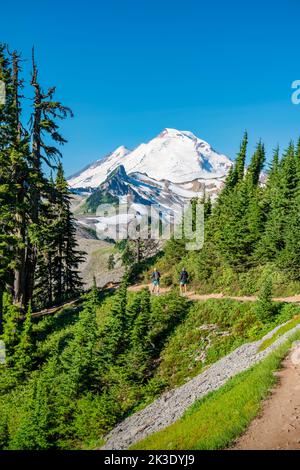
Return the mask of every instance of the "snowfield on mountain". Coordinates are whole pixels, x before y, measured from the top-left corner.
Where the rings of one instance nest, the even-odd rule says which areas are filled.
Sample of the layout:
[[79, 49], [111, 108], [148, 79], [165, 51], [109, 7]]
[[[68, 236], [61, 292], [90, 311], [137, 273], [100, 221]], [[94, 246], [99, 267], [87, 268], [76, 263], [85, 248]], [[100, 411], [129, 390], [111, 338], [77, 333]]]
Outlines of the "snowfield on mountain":
[[196, 180], [203, 180], [208, 182], [214, 180], [223, 180], [232, 164], [231, 160], [226, 156], [217, 152], [206, 142], [195, 136], [192, 132], [166, 128], [156, 137], [147, 143], [143, 143], [132, 151], [123, 146], [119, 147], [105, 158], [96, 161], [68, 179], [69, 186], [73, 189], [83, 189], [96, 188], [105, 181], [111, 172], [115, 170], [118, 166], [123, 165], [127, 174], [136, 173], [143, 174], [157, 181], [166, 180], [172, 183], [184, 183]]

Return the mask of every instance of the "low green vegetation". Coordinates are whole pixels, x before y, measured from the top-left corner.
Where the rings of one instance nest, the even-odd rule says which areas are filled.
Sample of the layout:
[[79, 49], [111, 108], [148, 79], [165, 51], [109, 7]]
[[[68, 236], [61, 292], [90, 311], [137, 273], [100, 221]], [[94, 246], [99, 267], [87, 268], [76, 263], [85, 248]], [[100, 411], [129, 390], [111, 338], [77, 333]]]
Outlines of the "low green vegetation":
[[[4, 308], [4, 333], [2, 338], [6, 346], [6, 364], [0, 366], [0, 445], [2, 449], [40, 449], [91, 448], [95, 442], [100, 442], [104, 434], [117, 422], [133, 411], [137, 404], [143, 400], [146, 386], [153, 374], [153, 370], [168, 336], [189, 311], [189, 305], [186, 300], [175, 295], [152, 299], [148, 290], [127, 296], [127, 285], [125, 280], [115, 295], [99, 294], [95, 288], [87, 297], [82, 309], [76, 312], [66, 308], [56, 315], [33, 321], [28, 311], [25, 322], [18, 321], [18, 311], [7, 298]], [[152, 392], [155, 396], [158, 392], [159, 384]]]
[[99, 190], [94, 192], [88, 197], [84, 203], [80, 208], [80, 213], [85, 214], [83, 213], [95, 214], [98, 207], [102, 204], [117, 204], [118, 202], [118, 197], [115, 197], [108, 193], [103, 193], [103, 192]]
[[147, 449], [210, 450], [222, 449], [230, 445], [243, 432], [254, 417], [258, 414], [262, 402], [268, 395], [270, 389], [276, 381], [274, 373], [280, 366], [282, 360], [291, 346], [292, 342], [300, 338], [300, 332], [293, 336], [283, 345], [257, 365], [233, 378], [225, 385], [216, 391], [209, 394], [191, 406], [180, 420], [165, 429], [150, 436], [144, 440], [132, 446], [132, 449]]
[[246, 342], [256, 341], [278, 325], [287, 321], [299, 312], [299, 307], [295, 305], [275, 304], [272, 317], [261, 320], [258, 314], [258, 303], [246, 302], [239, 302], [227, 299], [211, 299], [204, 302], [194, 302], [187, 315], [168, 339], [160, 355], [160, 362], [151, 383], [162, 379], [168, 388], [172, 388], [182, 384], [189, 378], [193, 377], [199, 373], [206, 367]]
[[270, 338], [265, 340], [261, 345], [258, 351], [262, 351], [266, 349], [272, 344], [281, 336], [295, 327], [300, 324], [300, 316], [298, 315], [290, 321], [278, 329], [275, 334], [270, 337]]
[[95, 289], [83, 299], [83, 303], [76, 308], [66, 307], [56, 314], [33, 319], [28, 309], [25, 321], [20, 321], [18, 309], [11, 304], [9, 296], [5, 296], [4, 315], [4, 333], [2, 337], [6, 346], [6, 364], [0, 365], [0, 449], [88, 449], [100, 446], [104, 436], [116, 423], [154, 400], [165, 390], [178, 386], [244, 342], [256, 339], [279, 324], [292, 318], [298, 311], [298, 306], [275, 304], [271, 318], [259, 318], [256, 303], [244, 303], [223, 299], [194, 302], [178, 295], [176, 289], [162, 296], [151, 296], [147, 289], [134, 293], [127, 290], [127, 278], [114, 294], [108, 291], [100, 293]]

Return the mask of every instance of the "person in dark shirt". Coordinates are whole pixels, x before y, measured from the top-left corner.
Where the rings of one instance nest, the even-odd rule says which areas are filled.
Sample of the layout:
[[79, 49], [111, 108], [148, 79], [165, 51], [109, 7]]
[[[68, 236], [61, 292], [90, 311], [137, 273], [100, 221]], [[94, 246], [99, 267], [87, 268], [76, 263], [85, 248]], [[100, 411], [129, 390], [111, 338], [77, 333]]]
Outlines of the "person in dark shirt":
[[179, 278], [180, 284], [180, 293], [182, 294], [187, 292], [187, 285], [189, 277], [189, 275], [185, 268], [183, 268], [180, 274], [180, 280]]
[[151, 276], [152, 288], [152, 293], [157, 292], [155, 293], [159, 294], [160, 276], [161, 277], [160, 273], [155, 267], [154, 270]]

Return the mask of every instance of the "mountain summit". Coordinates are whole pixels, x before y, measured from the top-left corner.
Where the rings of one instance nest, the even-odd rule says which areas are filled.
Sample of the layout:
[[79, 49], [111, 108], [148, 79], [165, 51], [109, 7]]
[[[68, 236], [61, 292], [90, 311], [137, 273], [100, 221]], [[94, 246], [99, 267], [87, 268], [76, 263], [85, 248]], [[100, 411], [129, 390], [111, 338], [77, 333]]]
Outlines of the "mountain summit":
[[98, 160], [69, 178], [68, 182], [72, 189], [94, 189], [100, 186], [118, 166], [123, 165], [128, 176], [137, 172], [157, 181], [165, 180], [177, 184], [187, 183], [196, 180], [200, 180], [206, 186], [217, 180], [223, 180], [232, 164], [231, 160], [226, 156], [217, 152], [205, 141], [198, 138], [191, 132], [165, 128], [158, 136], [146, 143], [142, 143], [132, 151], [123, 146], [119, 147], [105, 158]]

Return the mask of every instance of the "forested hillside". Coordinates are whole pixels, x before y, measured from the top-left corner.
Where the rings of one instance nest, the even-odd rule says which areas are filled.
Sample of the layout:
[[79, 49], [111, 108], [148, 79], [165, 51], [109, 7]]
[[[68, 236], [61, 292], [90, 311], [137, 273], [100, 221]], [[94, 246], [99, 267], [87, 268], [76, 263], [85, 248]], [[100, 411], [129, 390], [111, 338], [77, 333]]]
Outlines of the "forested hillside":
[[261, 310], [263, 303], [243, 303], [227, 300], [213, 300], [205, 302], [191, 302], [174, 291], [158, 297], [151, 296], [148, 288], [136, 293], [128, 292], [126, 276], [121, 286], [114, 294], [105, 291], [101, 293], [95, 288], [85, 297], [83, 305], [76, 308], [66, 307], [55, 315], [32, 319], [29, 311], [23, 323], [16, 319], [16, 309], [11, 307], [6, 310], [3, 339], [6, 345], [6, 365], [0, 365], [0, 449], [64, 449], [95, 448], [100, 446], [106, 433], [119, 421], [151, 402], [165, 390], [178, 386], [198, 374], [206, 367], [245, 342], [258, 338], [277, 325], [292, 318], [299, 311], [297, 306], [278, 304], [273, 306], [272, 311]]
[[172, 240], [166, 244], [164, 257], [157, 264], [163, 274], [163, 281], [167, 285], [178, 282], [179, 271], [184, 265], [190, 273], [193, 286], [199, 292], [216, 292], [248, 294], [258, 293], [264, 283], [273, 284], [273, 291], [279, 295], [298, 293], [300, 288], [300, 210], [300, 142], [295, 146], [292, 141], [286, 150], [280, 153], [279, 148], [275, 149], [271, 163], [265, 164], [265, 147], [260, 141], [246, 169], [247, 134], [245, 134], [233, 167], [229, 173], [224, 187], [212, 209], [209, 198], [205, 202], [205, 241], [203, 249], [199, 251], [185, 251], [185, 240]]

